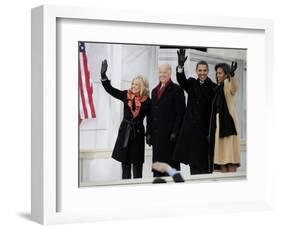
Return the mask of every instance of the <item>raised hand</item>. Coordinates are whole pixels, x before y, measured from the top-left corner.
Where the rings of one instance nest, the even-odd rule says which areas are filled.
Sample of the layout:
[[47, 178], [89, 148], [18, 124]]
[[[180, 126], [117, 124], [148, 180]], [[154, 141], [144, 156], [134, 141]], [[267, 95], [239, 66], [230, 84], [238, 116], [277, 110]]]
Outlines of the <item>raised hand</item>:
[[234, 77], [236, 69], [237, 69], [238, 65], [237, 66], [237, 61], [233, 62], [232, 62], [230, 70], [230, 73], [231, 77]]
[[106, 72], [108, 67], [107, 60], [106, 59], [102, 61], [101, 70], [101, 78], [102, 80], [106, 80], [107, 79]]
[[178, 59], [178, 64], [182, 69], [184, 66], [184, 64], [187, 58], [187, 56], [185, 56], [185, 49], [181, 49], [177, 51]]

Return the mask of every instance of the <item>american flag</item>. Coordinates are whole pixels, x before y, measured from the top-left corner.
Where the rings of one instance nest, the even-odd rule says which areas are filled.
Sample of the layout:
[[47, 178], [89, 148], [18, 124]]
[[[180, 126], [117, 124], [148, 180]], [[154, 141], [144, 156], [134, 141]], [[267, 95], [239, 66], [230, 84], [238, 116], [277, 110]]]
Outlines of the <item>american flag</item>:
[[88, 67], [87, 57], [84, 42], [79, 42], [79, 91], [80, 109], [79, 113], [80, 123], [85, 119], [95, 118], [96, 116], [93, 99], [93, 85], [91, 80], [90, 73]]

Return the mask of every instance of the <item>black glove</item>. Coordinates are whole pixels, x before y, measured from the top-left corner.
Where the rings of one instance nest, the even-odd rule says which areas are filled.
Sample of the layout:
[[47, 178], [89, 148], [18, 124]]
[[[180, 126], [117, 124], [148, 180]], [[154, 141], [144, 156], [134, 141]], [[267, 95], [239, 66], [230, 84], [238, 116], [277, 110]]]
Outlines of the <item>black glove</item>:
[[148, 134], [146, 137], [146, 142], [150, 147], [152, 144], [152, 140], [151, 135]]
[[108, 67], [107, 61], [106, 58], [103, 62], [102, 60], [101, 71], [101, 80], [107, 80], [106, 72]]
[[175, 133], [171, 133], [170, 137], [170, 141], [173, 142], [177, 141], [176, 140], [176, 134]]
[[236, 61], [234, 62], [232, 62], [230, 70], [230, 74], [232, 78], [233, 76], [234, 78], [235, 72], [238, 66]]
[[178, 59], [178, 67], [179, 65], [182, 69], [184, 66], [184, 64], [187, 58], [187, 56], [185, 56], [185, 49], [181, 49], [177, 51]]

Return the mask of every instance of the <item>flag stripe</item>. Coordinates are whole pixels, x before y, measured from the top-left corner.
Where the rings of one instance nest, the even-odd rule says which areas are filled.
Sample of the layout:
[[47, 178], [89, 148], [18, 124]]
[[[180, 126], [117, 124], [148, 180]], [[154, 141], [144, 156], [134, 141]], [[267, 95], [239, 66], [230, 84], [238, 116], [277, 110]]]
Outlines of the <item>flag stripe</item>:
[[81, 87], [81, 91], [83, 94], [85, 102], [85, 108], [84, 110], [86, 120], [87, 118], [91, 118], [91, 111], [89, 103], [89, 99], [87, 91], [86, 82], [86, 76], [85, 74], [83, 54], [81, 53], [80, 52], [80, 57], [81, 63], [80, 61], [81, 78], [81, 82], [82, 80]]
[[80, 124], [83, 119], [95, 118], [96, 116], [94, 105], [93, 96], [93, 85], [91, 80], [90, 73], [88, 66], [87, 55], [86, 56], [85, 46], [83, 42], [79, 42], [79, 92], [80, 108], [80, 112], [79, 116], [80, 122]]
[[85, 119], [84, 110], [82, 99], [80, 91], [80, 82], [79, 84], [79, 96], [80, 104], [79, 102], [80, 108], [80, 117], [81, 119]]
[[94, 118], [95, 116], [95, 111], [93, 101], [93, 97], [92, 99], [93, 92], [92, 85], [90, 81], [90, 75], [89, 73], [87, 59], [85, 51], [83, 53], [83, 57], [84, 71], [86, 83], [87, 93], [89, 101], [90, 108], [92, 117]]
[[81, 116], [85, 119], [89, 118], [88, 117], [88, 115], [86, 103], [83, 89], [82, 77], [80, 65], [79, 68], [79, 87], [80, 95], [82, 103], [84, 116]]

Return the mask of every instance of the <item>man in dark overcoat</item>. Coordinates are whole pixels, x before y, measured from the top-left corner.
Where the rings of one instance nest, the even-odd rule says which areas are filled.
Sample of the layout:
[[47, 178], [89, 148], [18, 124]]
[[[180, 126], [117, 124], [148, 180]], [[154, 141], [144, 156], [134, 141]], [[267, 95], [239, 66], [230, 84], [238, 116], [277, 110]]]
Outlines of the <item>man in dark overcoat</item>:
[[177, 80], [180, 86], [188, 95], [188, 100], [182, 126], [174, 153], [174, 160], [189, 165], [191, 174], [211, 173], [213, 170], [213, 156], [210, 156], [208, 149], [209, 147], [208, 134], [211, 110], [211, 105], [216, 84], [208, 77], [209, 68], [207, 63], [203, 61], [198, 62], [196, 68], [197, 79], [192, 77], [186, 78], [184, 70], [184, 64], [187, 58], [185, 55], [185, 50], [181, 49], [178, 53]]
[[[171, 77], [171, 66], [168, 64], [161, 64], [159, 67], [159, 83], [152, 91], [151, 107], [152, 111], [152, 147], [153, 157], [152, 161], [154, 162], [158, 161], [167, 163], [177, 170], [180, 170], [180, 163], [173, 160], [172, 156], [177, 139], [184, 114], [185, 106], [185, 100], [184, 91], [176, 84], [172, 82]], [[164, 173], [154, 171], [154, 177], [163, 176], [168, 176]]]

